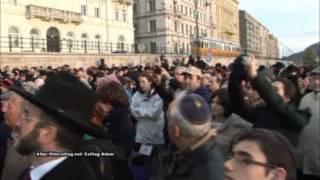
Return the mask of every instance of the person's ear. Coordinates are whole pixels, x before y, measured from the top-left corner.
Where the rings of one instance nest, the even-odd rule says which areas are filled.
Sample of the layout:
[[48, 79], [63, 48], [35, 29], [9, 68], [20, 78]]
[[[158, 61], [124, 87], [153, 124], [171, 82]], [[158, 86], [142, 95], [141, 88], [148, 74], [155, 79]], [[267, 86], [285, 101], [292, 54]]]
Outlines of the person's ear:
[[180, 135], [180, 128], [178, 126], [174, 125], [170, 125], [168, 128], [169, 132], [170, 135], [171, 133], [171, 136], [175, 137], [173, 138], [178, 138]]
[[39, 139], [38, 139], [41, 144], [46, 145], [51, 143], [55, 141], [58, 131], [57, 127], [50, 125], [48, 125], [48, 126], [40, 128], [39, 129]]
[[287, 171], [283, 168], [279, 167], [279, 168], [272, 169], [268, 174], [267, 178], [265, 179], [268, 180], [286, 180], [287, 175]]

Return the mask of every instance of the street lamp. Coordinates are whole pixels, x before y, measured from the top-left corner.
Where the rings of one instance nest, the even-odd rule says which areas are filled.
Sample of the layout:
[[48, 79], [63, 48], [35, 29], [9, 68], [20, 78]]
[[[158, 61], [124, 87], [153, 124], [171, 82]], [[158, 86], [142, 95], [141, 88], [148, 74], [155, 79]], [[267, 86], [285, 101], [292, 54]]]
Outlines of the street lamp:
[[[173, 48], [174, 53], [179, 53], [179, 47], [180, 41], [179, 36], [180, 36], [178, 32], [179, 32], [178, 24], [177, 24], [178, 25], [174, 24], [174, 29], [175, 28], [177, 28], [177, 32], [178, 33], [173, 33], [171, 36], [172, 41], [172, 45], [174, 49]], [[178, 9], [179, 9], [177, 6], [177, 0], [175, 0], [173, 1], [174, 5], [173, 7], [174, 9], [174, 16], [175, 18], [172, 18], [174, 21], [174, 23], [177, 22], [177, 23], [179, 22], [180, 23], [181, 18], [181, 14], [178, 13]], [[176, 39], [173, 37], [175, 36], [179, 37], [178, 38], [177, 42]], [[178, 44], [176, 48], [176, 43]], [[176, 22], [177, 19], [176, 19], [177, 18], [178, 18], [178, 22], [177, 20]], [[173, 40], [174, 38], [174, 42]], [[176, 29], [174, 30], [175, 31]]]
[[[200, 46], [199, 31], [199, 19], [198, 4], [198, 0], [194, 0], [195, 6], [195, 10], [196, 20], [195, 18], [196, 26], [196, 58], [198, 58], [200, 54]], [[207, 7], [211, 5], [211, 3], [206, 0], [204, 4]]]

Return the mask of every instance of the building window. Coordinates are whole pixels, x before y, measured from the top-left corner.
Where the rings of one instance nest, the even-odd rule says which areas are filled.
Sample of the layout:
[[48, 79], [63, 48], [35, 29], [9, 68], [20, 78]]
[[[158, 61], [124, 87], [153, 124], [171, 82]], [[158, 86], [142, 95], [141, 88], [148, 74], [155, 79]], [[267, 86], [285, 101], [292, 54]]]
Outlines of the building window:
[[117, 21], [119, 21], [119, 10], [117, 9], [115, 9], [115, 14], [114, 19]]
[[156, 7], [155, 0], [149, 0], [149, 10], [150, 12], [154, 12], [156, 9]]
[[126, 22], [127, 18], [125, 17], [127, 17], [127, 13], [125, 9], [123, 11], [122, 9], [123, 22]]
[[74, 34], [73, 32], [68, 32], [66, 36], [66, 39], [67, 47], [70, 51], [73, 46]]
[[30, 44], [31, 42], [31, 47], [38, 48], [39, 46], [39, 31], [36, 29], [32, 29], [30, 32], [30, 37], [31, 39]]
[[156, 42], [151, 42], [150, 45], [150, 50], [152, 54], [158, 53], [157, 52], [157, 46]]
[[133, 5], [133, 14], [136, 15], [137, 15], [137, 4], [135, 2]]
[[156, 32], [156, 21], [155, 20], [151, 20], [149, 24], [150, 28], [149, 26], [150, 29], [150, 32]]
[[121, 34], [118, 38], [117, 49], [119, 51], [124, 51], [124, 47], [125, 37], [122, 35]]
[[185, 7], [185, 15], [188, 15], [188, 7]]
[[88, 46], [88, 39], [89, 39], [87, 34], [82, 34], [81, 37], [81, 47], [82, 49], [86, 49]]
[[95, 49], [100, 50], [101, 48], [101, 36], [100, 35], [96, 35], [95, 38]]
[[186, 34], [188, 34], [188, 25], [186, 25]]
[[176, 21], [175, 20], [174, 25], [175, 32], [178, 32], [178, 22]]
[[183, 35], [184, 31], [184, 25], [185, 24], [181, 23], [181, 32]]
[[185, 50], [185, 43], [182, 43], [182, 47], [180, 52], [182, 53], [180, 54], [183, 54]]
[[176, 41], [174, 44], [174, 52], [177, 53], [178, 51], [178, 43]]
[[19, 31], [17, 27], [10, 27], [9, 30], [9, 38], [10, 36], [11, 40], [9, 40], [10, 46], [13, 47], [19, 47]]
[[95, 9], [94, 7], [94, 11], [95, 17], [98, 17], [99, 19], [100, 15], [100, 8], [96, 7]]
[[138, 25], [137, 23], [134, 23], [134, 32], [135, 34], [139, 32]]
[[82, 16], [86, 16], [87, 15], [86, 6], [87, 5], [81, 5], [81, 14]]
[[181, 12], [183, 15], [183, 5], [181, 5]]
[[189, 54], [190, 49], [189, 48], [189, 44], [186, 44], [187, 48], [186, 46], [186, 50], [187, 52], [185, 53]]

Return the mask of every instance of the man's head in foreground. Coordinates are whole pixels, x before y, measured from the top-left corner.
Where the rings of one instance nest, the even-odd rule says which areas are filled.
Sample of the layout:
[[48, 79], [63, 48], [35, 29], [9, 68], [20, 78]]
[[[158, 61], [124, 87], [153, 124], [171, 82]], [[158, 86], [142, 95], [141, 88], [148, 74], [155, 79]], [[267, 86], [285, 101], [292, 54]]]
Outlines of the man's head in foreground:
[[277, 132], [263, 129], [255, 129], [245, 133], [235, 138], [231, 144], [230, 149], [229, 156], [228, 160], [226, 160], [224, 165], [225, 169], [225, 179], [228, 180], [296, 180], [295, 172], [296, 173], [295, 161], [291, 145], [286, 138]]

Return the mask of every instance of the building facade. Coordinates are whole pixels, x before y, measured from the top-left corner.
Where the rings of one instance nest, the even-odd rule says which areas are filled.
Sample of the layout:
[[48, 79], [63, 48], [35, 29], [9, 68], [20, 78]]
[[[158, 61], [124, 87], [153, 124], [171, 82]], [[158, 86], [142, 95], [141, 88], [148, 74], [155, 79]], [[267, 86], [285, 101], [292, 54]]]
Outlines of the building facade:
[[245, 11], [241, 10], [239, 11], [240, 33], [240, 41], [242, 52], [242, 53], [251, 54], [262, 57], [275, 58], [279, 58], [279, 51], [278, 42], [277, 38], [273, 35], [272, 35], [268, 29], [252, 16]]
[[70, 0], [66, 1], [58, 0], [1, 0], [1, 27], [1, 37], [0, 41], [1, 47], [1, 52], [9, 51], [14, 52], [83, 52], [91, 53], [122, 51], [127, 51], [132, 50], [134, 42], [133, 27], [132, 0]]
[[237, 44], [239, 44], [240, 39], [239, 34], [239, 1], [237, 0], [214, 0], [213, 3], [214, 20], [215, 20], [214, 36], [221, 40], [231, 42]]
[[[192, 44], [198, 39], [207, 38], [220, 40], [231, 41], [239, 44], [238, 21], [238, 1], [234, 0], [228, 0], [224, 4], [222, 0], [217, 5], [215, 0], [134, 0], [134, 15], [135, 41], [140, 51], [142, 51], [146, 49], [152, 52], [187, 54], [191, 54]], [[223, 39], [219, 35], [223, 32], [226, 34]], [[217, 16], [220, 16], [221, 21], [217, 22]]]
[[268, 50], [267, 57], [275, 58], [279, 58], [280, 57], [279, 50], [279, 45], [278, 40], [274, 35], [270, 34], [269, 33]]
[[205, 0], [193, 1], [195, 0], [135, 0], [134, 3], [135, 40], [138, 45], [138, 50], [149, 49], [151, 52], [156, 51], [162, 53], [176, 53], [189, 54], [191, 51], [192, 40], [196, 38], [196, 30], [197, 32], [196, 17], [198, 11], [198, 16], [199, 36], [203, 36], [207, 37], [210, 36], [210, 30], [213, 21], [211, 3]]

